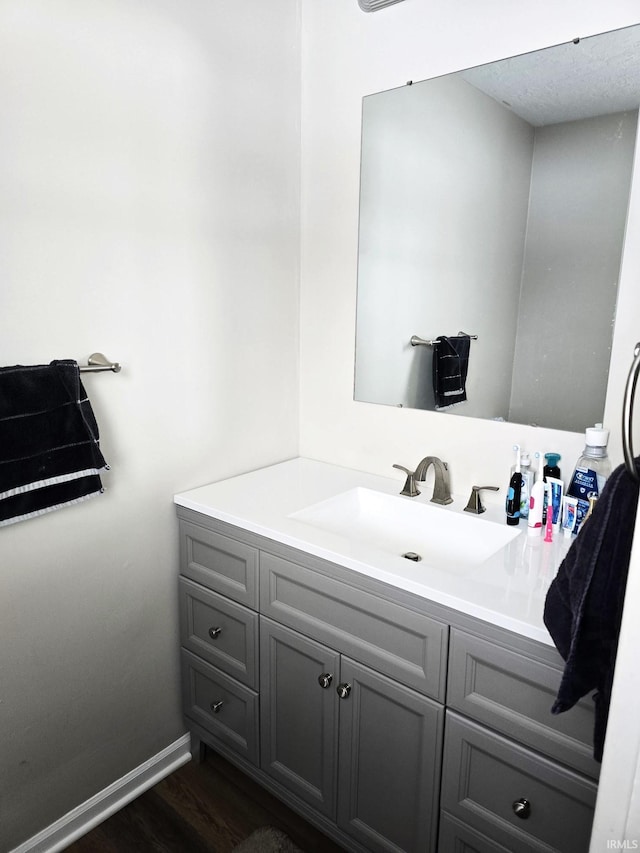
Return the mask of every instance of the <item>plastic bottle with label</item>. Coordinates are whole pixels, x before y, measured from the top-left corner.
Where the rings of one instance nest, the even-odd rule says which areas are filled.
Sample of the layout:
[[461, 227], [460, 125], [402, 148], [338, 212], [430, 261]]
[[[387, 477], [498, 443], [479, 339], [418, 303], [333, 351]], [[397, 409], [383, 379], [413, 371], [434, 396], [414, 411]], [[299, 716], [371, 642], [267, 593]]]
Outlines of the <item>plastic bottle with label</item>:
[[545, 453], [544, 477], [554, 477], [561, 480], [561, 472], [557, 463], [562, 459], [559, 453]]
[[545, 489], [543, 468], [544, 462], [544, 457], [541, 451], [538, 451], [536, 455], [538, 456], [538, 468], [536, 478], [530, 492], [528, 521], [528, 535], [533, 536], [540, 536], [543, 525], [543, 513]]
[[531, 491], [533, 484], [533, 473], [530, 468], [531, 462], [530, 454], [522, 451], [520, 462], [520, 469], [522, 477], [521, 486], [521, 493], [520, 516], [523, 518], [528, 518], [529, 512], [529, 502]]
[[595, 427], [587, 428], [585, 432], [585, 448], [576, 465], [568, 487], [567, 494], [578, 499], [575, 533], [578, 532], [589, 511], [590, 499], [598, 498], [611, 471], [611, 466], [607, 453], [607, 446], [609, 435], [609, 430], [603, 428], [603, 424], [596, 424]]
[[[544, 457], [545, 461], [543, 473], [544, 473], [544, 480], [546, 483], [548, 477], [554, 477], [561, 480], [561, 471], [557, 464], [561, 458], [560, 454], [553, 452], [555, 453], [545, 453]], [[545, 488], [542, 521], [543, 527], [546, 523], [547, 509], [547, 492]]]

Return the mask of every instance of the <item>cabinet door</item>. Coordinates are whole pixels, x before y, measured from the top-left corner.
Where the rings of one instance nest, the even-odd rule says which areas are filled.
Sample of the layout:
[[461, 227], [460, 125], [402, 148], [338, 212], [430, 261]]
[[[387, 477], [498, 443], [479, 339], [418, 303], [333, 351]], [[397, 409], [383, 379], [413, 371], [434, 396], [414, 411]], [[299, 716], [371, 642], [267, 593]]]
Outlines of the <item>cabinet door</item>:
[[403, 851], [414, 853], [435, 850], [444, 707], [408, 688], [357, 663], [343, 657], [341, 663], [340, 717], [338, 825], [371, 851]]
[[330, 649], [262, 616], [260, 620], [261, 726], [261, 769], [323, 814], [335, 820], [338, 705], [335, 689], [339, 676], [339, 655]]

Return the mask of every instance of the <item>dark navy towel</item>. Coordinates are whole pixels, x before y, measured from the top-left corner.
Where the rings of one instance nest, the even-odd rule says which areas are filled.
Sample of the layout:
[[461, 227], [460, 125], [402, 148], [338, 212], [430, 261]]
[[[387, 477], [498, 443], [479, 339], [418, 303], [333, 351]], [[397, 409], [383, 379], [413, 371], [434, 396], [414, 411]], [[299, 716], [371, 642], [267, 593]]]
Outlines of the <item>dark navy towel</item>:
[[99, 447], [99, 433], [95, 417], [80, 378], [79, 367], [74, 360], [60, 360], [47, 365], [0, 367], [0, 526], [33, 517], [69, 504], [78, 502], [101, 492], [102, 486], [99, 473], [108, 468]]
[[594, 758], [601, 762], [604, 743], [629, 563], [633, 538], [639, 487], [622, 464], [610, 476], [592, 513], [572, 545], [548, 591], [545, 603], [544, 622], [558, 650], [566, 662], [557, 697], [551, 711], [555, 714], [568, 710], [582, 697], [593, 691], [595, 703]]
[[436, 409], [448, 407], [462, 402], [467, 399], [466, 384], [470, 346], [470, 338], [467, 334], [454, 337], [439, 336], [433, 350], [432, 368], [433, 386]]

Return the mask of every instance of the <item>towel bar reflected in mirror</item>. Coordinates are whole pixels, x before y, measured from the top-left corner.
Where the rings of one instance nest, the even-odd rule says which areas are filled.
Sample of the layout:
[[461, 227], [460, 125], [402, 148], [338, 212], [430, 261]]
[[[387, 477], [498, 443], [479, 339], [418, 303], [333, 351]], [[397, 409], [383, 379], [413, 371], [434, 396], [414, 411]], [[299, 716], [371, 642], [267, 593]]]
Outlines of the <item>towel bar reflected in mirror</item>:
[[[420, 345], [425, 346], [437, 346], [438, 342], [438, 339], [431, 340], [427, 340], [423, 339], [416, 335], [413, 335], [410, 340], [410, 344], [415, 347]], [[478, 335], [467, 335], [470, 339], [474, 340], [478, 339]], [[461, 331], [462, 332], [458, 332], [458, 336], [463, 336], [467, 334]]]

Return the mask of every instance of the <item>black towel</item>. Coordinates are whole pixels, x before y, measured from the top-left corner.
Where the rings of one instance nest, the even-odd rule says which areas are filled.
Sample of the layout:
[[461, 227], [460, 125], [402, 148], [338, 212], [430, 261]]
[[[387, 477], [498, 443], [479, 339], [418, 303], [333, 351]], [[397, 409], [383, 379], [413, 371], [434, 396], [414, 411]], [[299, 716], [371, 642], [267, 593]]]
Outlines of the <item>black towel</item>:
[[46, 365], [4, 367], [0, 369], [0, 527], [86, 499], [103, 491], [99, 472], [108, 468], [99, 447], [99, 434], [95, 417], [80, 378], [79, 367], [74, 360], [62, 360]]
[[449, 407], [467, 400], [466, 389], [466, 383], [470, 346], [470, 338], [467, 334], [454, 337], [439, 336], [434, 347], [432, 366], [434, 396], [436, 409]]
[[568, 710], [582, 697], [595, 690], [594, 758], [601, 762], [605, 736], [619, 632], [621, 622], [628, 569], [633, 538], [639, 487], [622, 464], [615, 470], [607, 481], [590, 517], [585, 523], [562, 563], [547, 593], [544, 612], [544, 622], [558, 650], [566, 662], [557, 697], [551, 711], [555, 714]]

